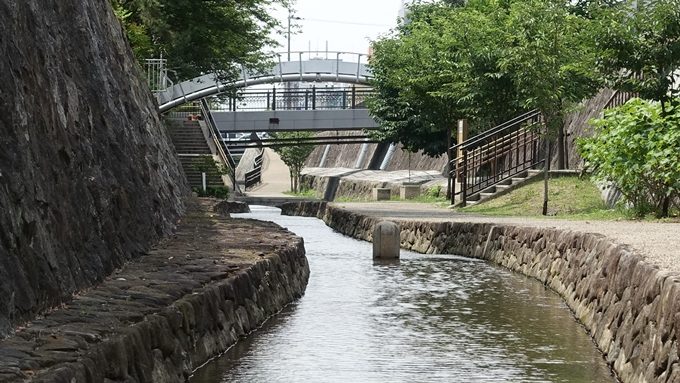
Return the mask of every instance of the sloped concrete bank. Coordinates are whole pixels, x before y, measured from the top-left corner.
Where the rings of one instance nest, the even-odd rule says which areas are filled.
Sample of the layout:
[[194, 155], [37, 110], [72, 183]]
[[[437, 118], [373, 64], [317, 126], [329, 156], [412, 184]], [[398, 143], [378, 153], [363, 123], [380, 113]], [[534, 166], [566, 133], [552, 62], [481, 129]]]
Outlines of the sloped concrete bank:
[[176, 234], [143, 257], [127, 265], [98, 286], [77, 296], [63, 307], [50, 312], [18, 329], [13, 336], [0, 341], [0, 382], [184, 382], [195, 369], [226, 350], [240, 338], [259, 327], [266, 319], [303, 294], [308, 280], [309, 272], [302, 239], [274, 224], [250, 220], [231, 220], [226, 216], [213, 213], [202, 201], [203, 206], [197, 209], [191, 205]]
[[425, 193], [432, 187], [446, 188], [446, 178], [441, 176], [437, 171], [382, 171], [360, 170], [344, 168], [331, 169], [317, 168], [305, 168], [301, 181], [303, 188], [316, 190], [316, 196], [327, 201], [332, 201], [338, 198], [347, 198], [363, 200], [368, 200], [372, 199], [373, 188], [389, 188], [392, 196], [399, 196], [401, 187], [406, 183], [419, 185], [421, 193]]
[[[589, 332], [609, 363], [623, 382], [672, 383], [680, 382], [680, 343], [677, 338], [680, 328], [680, 276], [651, 266], [626, 246], [616, 244], [602, 235], [552, 229], [478, 223], [401, 221], [401, 247], [423, 253], [439, 253], [458, 254], [490, 261], [539, 280], [560, 294]], [[291, 203], [283, 206], [283, 214], [313, 216], [323, 219], [329, 226], [346, 235], [370, 242], [372, 230], [378, 219], [321, 203]]]

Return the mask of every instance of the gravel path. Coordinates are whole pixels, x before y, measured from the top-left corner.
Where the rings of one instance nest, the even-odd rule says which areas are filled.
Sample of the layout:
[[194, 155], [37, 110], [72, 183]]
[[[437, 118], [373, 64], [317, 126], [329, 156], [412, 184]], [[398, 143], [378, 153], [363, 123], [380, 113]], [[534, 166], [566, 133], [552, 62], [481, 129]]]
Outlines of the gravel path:
[[443, 221], [466, 222], [483, 222], [564, 229], [582, 232], [598, 233], [607, 236], [617, 243], [629, 245], [641, 255], [650, 263], [668, 271], [680, 273], [680, 223], [667, 223], [624, 221], [574, 221], [550, 218], [502, 217], [493, 217], [459, 213], [429, 204], [396, 202], [374, 203], [337, 203], [333, 205], [364, 214], [396, 220]]

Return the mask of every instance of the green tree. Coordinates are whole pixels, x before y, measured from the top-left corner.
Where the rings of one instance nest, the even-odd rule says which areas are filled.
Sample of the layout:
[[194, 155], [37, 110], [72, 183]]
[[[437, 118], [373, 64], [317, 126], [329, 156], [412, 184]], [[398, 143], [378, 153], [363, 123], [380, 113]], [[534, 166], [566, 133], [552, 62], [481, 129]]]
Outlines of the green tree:
[[493, 2], [477, 1], [464, 6], [452, 6], [440, 3], [428, 4], [418, 4], [410, 8], [407, 24], [400, 25], [391, 36], [380, 39], [373, 44], [373, 55], [370, 62], [374, 78], [373, 83], [376, 94], [369, 102], [369, 109], [382, 128], [372, 135], [382, 141], [401, 142], [408, 151], [423, 150], [427, 155], [436, 156], [447, 153], [450, 162], [452, 158], [447, 149], [451, 146], [450, 135], [458, 119], [468, 118], [472, 133], [495, 125], [517, 114], [519, 106], [511, 77], [499, 70], [498, 61], [502, 53], [502, 33], [497, 29], [505, 14], [504, 10]]
[[537, 109], [541, 112], [548, 131], [547, 139], [556, 136], [557, 158], [557, 167], [561, 169], [565, 168], [564, 119], [567, 112], [579, 102], [592, 96], [599, 88], [598, 74], [594, 69], [597, 56], [597, 52], [588, 39], [592, 30], [590, 19], [570, 12], [568, 4], [563, 0], [524, 0], [512, 3], [505, 30], [506, 36], [505, 53], [500, 62], [502, 67], [513, 79], [524, 105], [529, 109]]
[[313, 144], [305, 143], [305, 139], [313, 137], [314, 133], [310, 131], [294, 131], [292, 132], [276, 132], [269, 134], [275, 139], [280, 139], [285, 145], [273, 147], [274, 151], [278, 153], [284, 163], [288, 166], [291, 179], [291, 191], [297, 194], [300, 190], [300, 181], [304, 164], [307, 159], [315, 147]]
[[627, 1], [615, 5], [596, 9], [597, 14], [598, 28], [594, 43], [602, 52], [601, 58], [598, 62], [598, 67], [607, 78], [610, 86], [616, 89], [637, 93], [641, 98], [659, 101], [662, 108], [662, 114], [666, 113], [666, 105], [678, 102], [678, 88], [674, 88], [674, 80], [673, 73], [680, 68], [680, 2], [676, 0], [638, 0], [632, 3]]
[[191, 78], [203, 73], [218, 72], [223, 80], [233, 80], [240, 75], [242, 66], [248, 69], [261, 69], [268, 57], [261, 48], [276, 44], [270, 37], [270, 30], [280, 28], [279, 24], [268, 12], [275, 5], [288, 6], [288, 0], [261, 0], [227, 1], [210, 0], [202, 1], [172, 0], [110, 0], [127, 33], [128, 37], [138, 59], [157, 58], [162, 56], [168, 60], [168, 67], [176, 73], [180, 80]]
[[653, 210], [659, 218], [669, 216], [671, 202], [680, 198], [680, 109], [678, 101], [668, 102], [663, 109], [659, 102], [651, 102], [638, 99], [633, 99], [621, 107], [605, 112], [604, 118], [593, 121], [597, 134], [591, 138], [582, 139], [578, 141], [581, 154], [597, 179], [614, 182], [639, 217]]

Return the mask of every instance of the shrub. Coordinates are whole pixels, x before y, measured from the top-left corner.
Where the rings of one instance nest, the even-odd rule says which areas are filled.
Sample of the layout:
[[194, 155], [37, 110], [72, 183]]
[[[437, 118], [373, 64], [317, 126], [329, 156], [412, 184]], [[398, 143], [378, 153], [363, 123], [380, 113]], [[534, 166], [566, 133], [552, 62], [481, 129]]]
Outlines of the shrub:
[[665, 104], [665, 113], [663, 113], [660, 103], [634, 99], [622, 106], [605, 112], [604, 118], [591, 120], [596, 132], [594, 137], [579, 140], [578, 144], [581, 154], [586, 161], [586, 166], [598, 180], [614, 182], [621, 191], [626, 201], [630, 203], [637, 217], [654, 211], [658, 217], [664, 217], [669, 215], [670, 204], [680, 196], [680, 109], [677, 102]]
[[204, 192], [201, 188], [196, 187], [192, 190], [200, 197], [212, 197], [222, 199], [227, 199], [229, 196], [229, 190], [227, 187], [219, 186], [208, 186]]

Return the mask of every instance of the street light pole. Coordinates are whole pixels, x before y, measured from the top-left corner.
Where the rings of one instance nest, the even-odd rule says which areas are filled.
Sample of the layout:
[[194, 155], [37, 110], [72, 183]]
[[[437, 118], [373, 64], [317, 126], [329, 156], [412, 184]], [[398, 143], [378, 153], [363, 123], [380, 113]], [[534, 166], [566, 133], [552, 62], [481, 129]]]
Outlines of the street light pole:
[[[287, 62], [291, 62], [291, 20], [301, 20], [301, 18], [292, 15], [290, 7], [288, 10], [287, 27]], [[285, 94], [286, 104], [289, 110], [291, 108], [290, 89], [290, 85], [287, 81], [285, 84]]]
[[291, 57], [291, 12], [289, 8], [288, 17], [288, 21], [287, 28], [288, 26], [287, 35], [287, 61], [290, 62]]
[[295, 16], [293, 16], [290, 9], [288, 9], [287, 30], [287, 61], [290, 62], [291, 58], [291, 20], [302, 20], [302, 18]]

